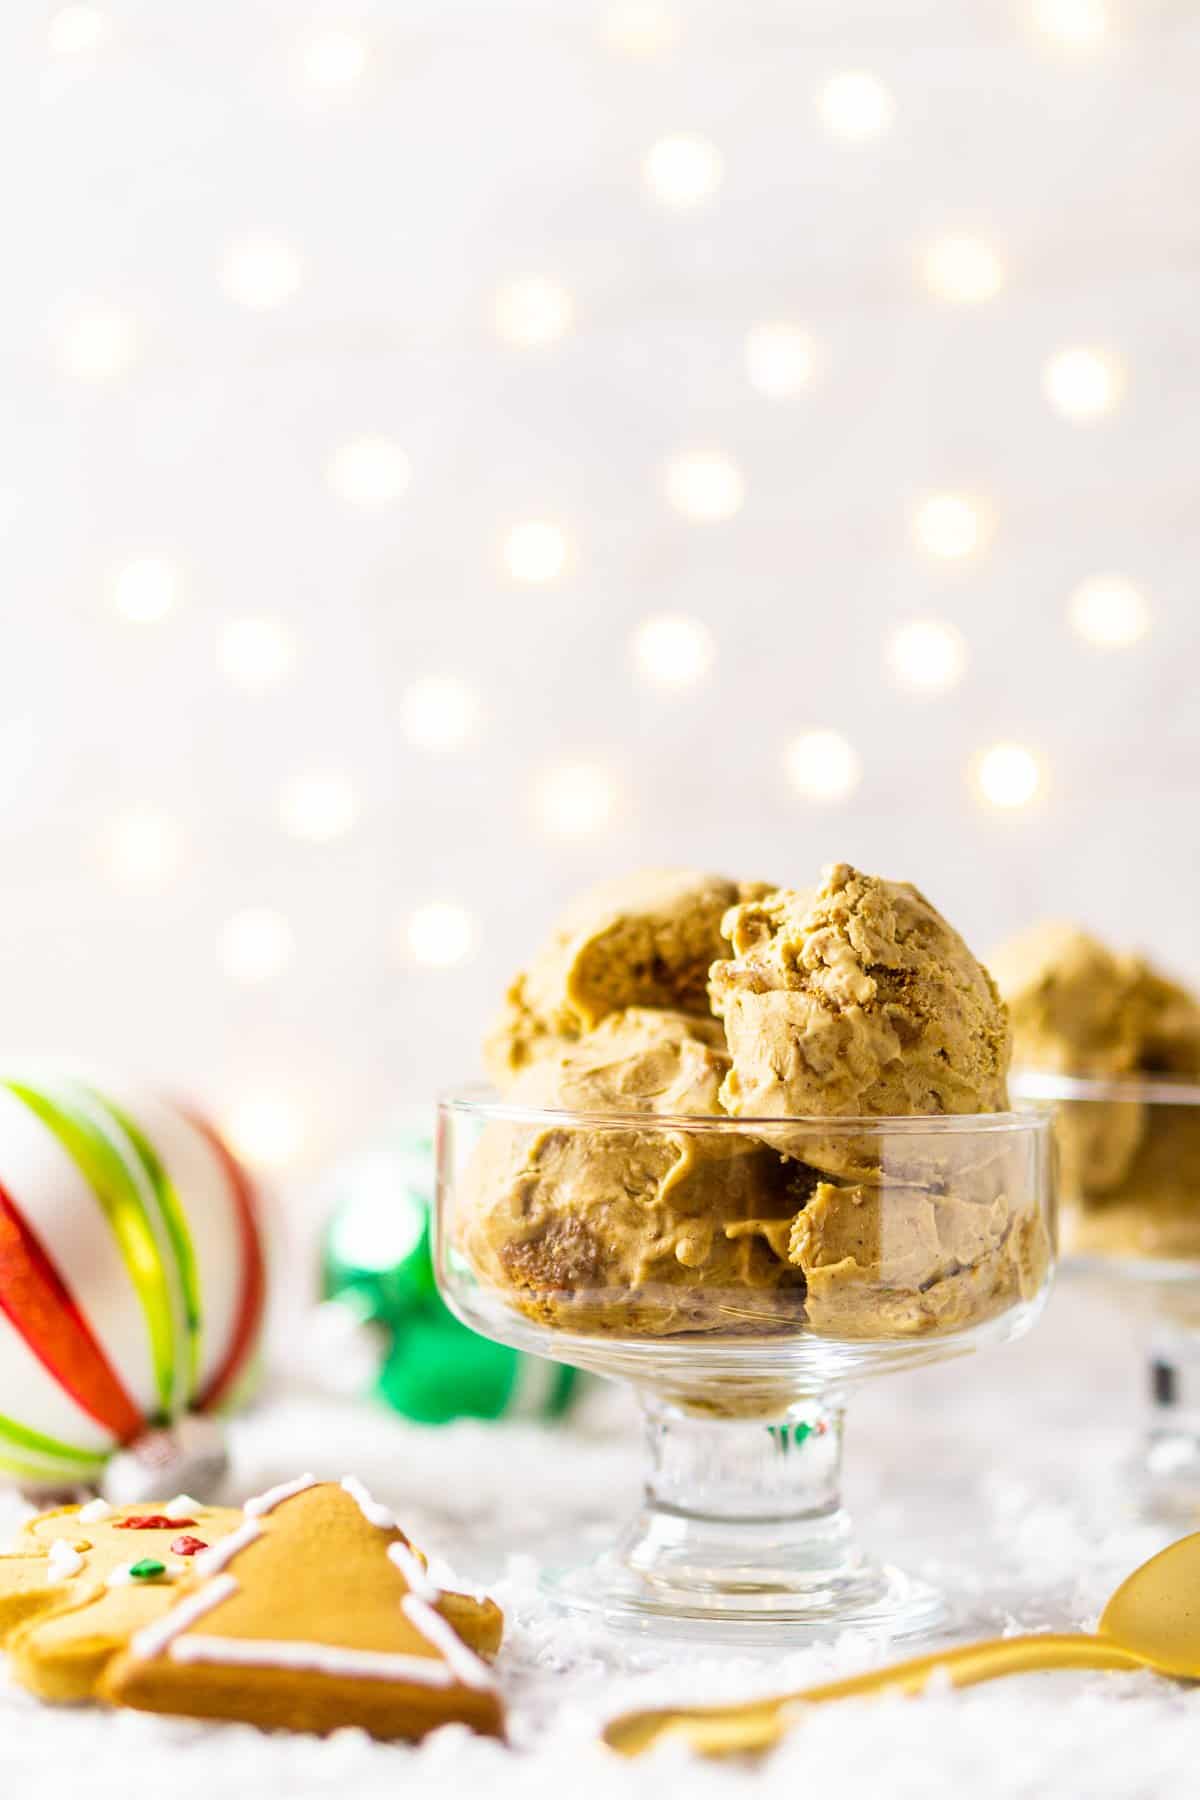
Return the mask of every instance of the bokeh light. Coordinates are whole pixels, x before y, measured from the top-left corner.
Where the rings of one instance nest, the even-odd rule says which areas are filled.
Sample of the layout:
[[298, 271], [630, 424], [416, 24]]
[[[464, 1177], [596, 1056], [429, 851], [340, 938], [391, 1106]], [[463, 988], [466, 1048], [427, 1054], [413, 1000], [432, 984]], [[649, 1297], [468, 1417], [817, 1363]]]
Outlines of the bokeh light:
[[336, 448], [329, 459], [327, 473], [330, 487], [343, 500], [362, 509], [373, 509], [392, 504], [402, 495], [409, 484], [411, 469], [408, 457], [394, 441], [379, 434], [368, 434], [345, 442]]
[[268, 1170], [283, 1170], [296, 1162], [304, 1151], [306, 1140], [305, 1121], [300, 1108], [294, 1101], [278, 1093], [248, 1091], [222, 1115], [223, 1132], [234, 1149], [249, 1163]]
[[931, 694], [947, 691], [961, 681], [967, 662], [966, 643], [960, 631], [949, 623], [928, 619], [917, 619], [901, 625], [892, 634], [888, 648], [889, 663], [895, 678], [900, 685], [917, 692]]
[[568, 537], [563, 527], [553, 521], [529, 520], [513, 525], [506, 535], [503, 548], [503, 560], [512, 579], [525, 583], [541, 584], [556, 580], [563, 572], [567, 563], [570, 549]]
[[299, 49], [299, 66], [302, 77], [312, 89], [331, 96], [347, 92], [357, 84], [364, 74], [368, 59], [367, 44], [361, 36], [346, 28], [330, 27], [311, 32], [302, 42]]
[[357, 823], [362, 808], [358, 793], [350, 779], [335, 771], [313, 771], [298, 775], [287, 782], [280, 795], [279, 809], [280, 821], [286, 833], [297, 839], [314, 843], [329, 842], [348, 833]]
[[647, 618], [635, 630], [632, 641], [634, 666], [640, 676], [653, 685], [666, 688], [680, 688], [696, 684], [709, 672], [715, 658], [715, 646], [712, 633], [703, 621], [680, 614], [663, 614]]
[[1069, 603], [1070, 623], [1080, 637], [1093, 646], [1102, 649], [1119, 649], [1131, 646], [1145, 636], [1150, 624], [1149, 607], [1143, 592], [1130, 581], [1120, 575], [1100, 575], [1085, 580], [1074, 590]]
[[131, 314], [107, 303], [91, 303], [76, 311], [65, 323], [57, 335], [55, 347], [58, 364], [63, 373], [81, 381], [101, 383], [118, 378], [131, 368], [138, 355], [139, 337], [137, 322]]
[[249, 985], [269, 980], [280, 974], [291, 960], [294, 948], [294, 935], [288, 920], [280, 913], [267, 908], [246, 908], [227, 920], [218, 937], [217, 954], [220, 967], [235, 980]]
[[1079, 346], [1058, 351], [1047, 361], [1043, 373], [1043, 386], [1048, 403], [1060, 414], [1076, 423], [1089, 423], [1099, 419], [1115, 409], [1122, 395], [1124, 376], [1121, 364], [1110, 352], [1096, 348]]
[[1004, 282], [1004, 264], [999, 252], [984, 240], [967, 236], [947, 236], [931, 245], [922, 259], [922, 273], [929, 290], [940, 299], [957, 304], [977, 304], [993, 298], [999, 291]]
[[1044, 774], [1041, 760], [1033, 750], [1019, 743], [1003, 742], [994, 745], [979, 753], [972, 761], [970, 773], [977, 796], [987, 805], [1002, 810], [1017, 810], [1028, 806], [1040, 793], [1044, 784]]
[[546, 770], [536, 784], [534, 794], [535, 811], [542, 827], [550, 836], [568, 840], [580, 839], [599, 834], [613, 822], [618, 806], [620, 786], [612, 772], [600, 764], [588, 761], [570, 761]]
[[494, 306], [494, 322], [498, 336], [520, 348], [539, 348], [557, 341], [569, 331], [573, 322], [574, 308], [571, 295], [563, 285], [551, 279], [538, 276], [527, 276], [505, 283], [497, 293]]
[[226, 677], [237, 686], [254, 693], [264, 692], [281, 684], [291, 674], [296, 658], [296, 646], [291, 631], [282, 620], [269, 616], [248, 616], [230, 621], [222, 629], [218, 643], [219, 663]]
[[948, 560], [964, 558], [977, 552], [985, 541], [990, 523], [987, 509], [976, 499], [964, 493], [945, 492], [929, 496], [918, 506], [913, 519], [913, 535], [918, 546], [927, 553]]
[[234, 242], [227, 250], [220, 269], [221, 284], [228, 297], [239, 304], [253, 310], [271, 310], [292, 298], [299, 289], [303, 276], [303, 262], [298, 252], [284, 241], [265, 236], [257, 236]]
[[475, 730], [479, 713], [479, 698], [469, 685], [456, 677], [429, 675], [413, 681], [401, 694], [399, 706], [399, 723], [404, 736], [413, 746], [422, 750], [440, 752], [456, 750], [469, 740]]
[[156, 892], [168, 887], [178, 874], [184, 858], [185, 840], [181, 826], [169, 813], [152, 808], [132, 808], [110, 819], [102, 840], [102, 854], [107, 873], [114, 884], [128, 891]]
[[800, 327], [783, 320], [755, 325], [747, 334], [744, 351], [746, 372], [751, 385], [770, 399], [786, 399], [799, 392], [809, 384], [814, 370], [814, 346], [810, 335]]
[[817, 99], [821, 118], [830, 132], [846, 141], [863, 141], [882, 134], [889, 128], [894, 118], [895, 104], [889, 89], [877, 76], [868, 71], [846, 71], [833, 76], [823, 86]]
[[651, 58], [673, 49], [680, 42], [681, 32], [678, 16], [666, 6], [646, 0], [624, 0], [610, 8], [605, 24], [605, 38], [613, 49], [635, 58]]
[[130, 559], [115, 570], [111, 579], [111, 596], [113, 608], [120, 617], [131, 623], [146, 624], [158, 622], [174, 611], [179, 602], [182, 586], [180, 572], [176, 564], [166, 557], [155, 554], [143, 554]]
[[1109, 35], [1110, 20], [1106, 0], [1032, 0], [1031, 17], [1037, 30], [1053, 42], [1072, 49], [1093, 50], [1103, 44]]
[[466, 960], [475, 947], [477, 934], [473, 917], [462, 905], [448, 901], [434, 901], [417, 908], [408, 919], [406, 930], [407, 945], [413, 960], [425, 967], [448, 967]]
[[719, 522], [731, 518], [742, 506], [745, 489], [744, 479], [737, 465], [724, 452], [714, 449], [695, 449], [678, 453], [669, 460], [665, 473], [665, 490], [668, 501], [680, 513], [696, 522]]
[[841, 733], [829, 729], [814, 729], [801, 734], [785, 747], [784, 766], [789, 779], [805, 798], [823, 804], [834, 804], [847, 798], [859, 783], [861, 772], [860, 759], [855, 749]]
[[65, 56], [82, 56], [91, 54], [102, 48], [111, 35], [111, 21], [101, 9], [89, 4], [79, 3], [64, 5], [54, 12], [49, 23], [47, 44], [51, 54]]
[[723, 158], [716, 146], [703, 137], [679, 134], [665, 137], [657, 141], [647, 153], [643, 167], [645, 181], [653, 197], [662, 204], [673, 209], [686, 210], [696, 207], [711, 199], [719, 187], [723, 177]]

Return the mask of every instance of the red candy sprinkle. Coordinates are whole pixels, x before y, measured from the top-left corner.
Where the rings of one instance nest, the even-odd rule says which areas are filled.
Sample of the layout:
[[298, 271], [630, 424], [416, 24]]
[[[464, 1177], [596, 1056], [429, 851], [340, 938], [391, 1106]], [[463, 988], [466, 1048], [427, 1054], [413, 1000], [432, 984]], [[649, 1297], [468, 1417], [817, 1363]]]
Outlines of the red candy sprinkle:
[[172, 1541], [170, 1549], [173, 1554], [184, 1557], [191, 1556], [208, 1547], [205, 1542], [192, 1535], [184, 1534]]
[[143, 1515], [131, 1515], [127, 1520], [117, 1521], [116, 1528], [137, 1530], [148, 1529], [167, 1529], [177, 1526], [193, 1525], [197, 1522], [193, 1518], [173, 1519], [163, 1514], [147, 1514]]

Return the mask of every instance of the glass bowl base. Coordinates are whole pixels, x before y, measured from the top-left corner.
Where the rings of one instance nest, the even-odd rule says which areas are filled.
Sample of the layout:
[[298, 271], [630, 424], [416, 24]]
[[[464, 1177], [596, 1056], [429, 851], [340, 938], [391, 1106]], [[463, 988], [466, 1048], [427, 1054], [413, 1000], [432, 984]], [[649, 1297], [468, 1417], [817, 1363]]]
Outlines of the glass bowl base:
[[773, 1651], [780, 1647], [832, 1640], [848, 1629], [902, 1640], [946, 1629], [951, 1615], [940, 1591], [893, 1568], [868, 1562], [837, 1575], [785, 1585], [778, 1582], [686, 1584], [646, 1576], [611, 1550], [580, 1566], [547, 1569], [540, 1584], [549, 1599], [561, 1610], [587, 1616], [616, 1629], [652, 1636]]

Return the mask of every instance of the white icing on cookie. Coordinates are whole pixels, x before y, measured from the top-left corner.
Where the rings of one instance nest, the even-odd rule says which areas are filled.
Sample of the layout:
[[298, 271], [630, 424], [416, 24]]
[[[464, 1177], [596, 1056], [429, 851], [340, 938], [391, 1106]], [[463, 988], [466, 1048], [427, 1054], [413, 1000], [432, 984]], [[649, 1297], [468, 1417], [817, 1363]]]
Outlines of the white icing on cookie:
[[406, 1681], [436, 1687], [453, 1687], [455, 1679], [449, 1667], [436, 1659], [397, 1653], [362, 1650], [312, 1642], [260, 1639], [229, 1638], [196, 1634], [177, 1638], [170, 1644], [170, 1659], [182, 1663], [213, 1663], [310, 1671], [331, 1676]]
[[177, 1603], [166, 1616], [136, 1633], [131, 1640], [130, 1646], [133, 1654], [146, 1659], [155, 1658], [182, 1632], [237, 1591], [239, 1585], [232, 1575], [218, 1575], [200, 1591], [193, 1593]]
[[292, 1481], [279, 1484], [248, 1500], [243, 1509], [247, 1518], [257, 1518], [269, 1512], [283, 1501], [318, 1484], [317, 1477], [309, 1472]]
[[160, 1508], [163, 1516], [173, 1521], [194, 1518], [196, 1514], [203, 1510], [202, 1505], [186, 1494], [180, 1494]]
[[474, 1689], [491, 1690], [496, 1686], [493, 1674], [486, 1664], [471, 1651], [446, 1620], [415, 1594], [409, 1593], [402, 1602], [402, 1609], [415, 1627], [443, 1656], [461, 1682]]
[[249, 1519], [234, 1532], [196, 1554], [192, 1561], [195, 1572], [202, 1576], [212, 1575], [223, 1569], [228, 1562], [262, 1535], [262, 1527], [253, 1519]]
[[81, 1507], [76, 1516], [79, 1521], [85, 1523], [95, 1523], [110, 1518], [114, 1513], [116, 1509], [102, 1498], [96, 1498]]
[[397, 1541], [388, 1546], [388, 1557], [404, 1576], [411, 1592], [427, 1602], [436, 1602], [441, 1596], [441, 1591], [429, 1576], [425, 1567], [409, 1546], [402, 1542]]
[[354, 1499], [367, 1521], [378, 1528], [385, 1530], [398, 1529], [397, 1522], [391, 1511], [386, 1507], [375, 1501], [363, 1483], [352, 1475], [343, 1478], [341, 1488]]
[[55, 1539], [50, 1546], [48, 1554], [47, 1580], [52, 1584], [68, 1580], [82, 1572], [85, 1566], [83, 1557], [67, 1539]]

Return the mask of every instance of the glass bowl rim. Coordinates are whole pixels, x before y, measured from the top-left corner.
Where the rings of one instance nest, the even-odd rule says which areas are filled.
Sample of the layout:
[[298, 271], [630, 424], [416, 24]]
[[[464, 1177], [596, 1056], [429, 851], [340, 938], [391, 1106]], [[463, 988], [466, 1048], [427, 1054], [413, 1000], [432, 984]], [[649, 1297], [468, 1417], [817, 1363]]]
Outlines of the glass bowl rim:
[[1024, 1102], [1093, 1101], [1200, 1106], [1200, 1082], [1185, 1076], [1130, 1074], [1118, 1076], [1079, 1075], [1026, 1068], [1011, 1071], [1010, 1084]]
[[1051, 1115], [1028, 1110], [978, 1114], [835, 1115], [718, 1115], [558, 1109], [522, 1105], [504, 1100], [495, 1089], [482, 1081], [444, 1090], [438, 1096], [438, 1110], [495, 1121], [563, 1127], [707, 1132], [711, 1131], [753, 1135], [757, 1131], [799, 1128], [821, 1136], [952, 1135], [1026, 1132], [1036, 1136], [1052, 1130]]

